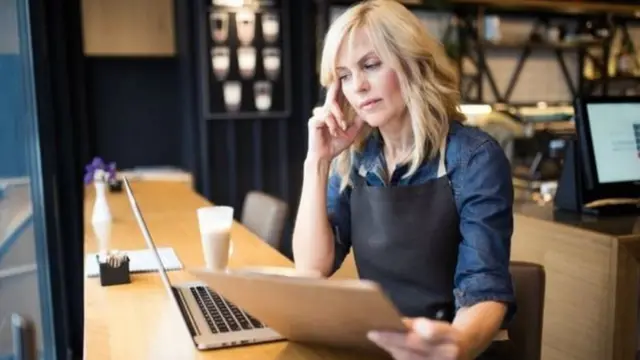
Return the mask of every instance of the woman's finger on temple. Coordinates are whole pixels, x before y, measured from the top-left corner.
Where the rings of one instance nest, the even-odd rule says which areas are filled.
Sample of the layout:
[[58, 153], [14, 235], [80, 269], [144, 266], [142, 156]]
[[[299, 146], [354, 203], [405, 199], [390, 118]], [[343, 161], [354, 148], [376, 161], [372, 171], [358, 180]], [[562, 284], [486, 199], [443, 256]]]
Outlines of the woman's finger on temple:
[[333, 114], [330, 114], [325, 117], [325, 121], [330, 132], [332, 136], [338, 136], [342, 134], [342, 130], [341, 130], [335, 117]]
[[335, 102], [323, 107], [315, 107], [312, 111], [313, 115], [309, 122], [309, 127], [317, 128], [321, 128], [325, 126], [328, 128], [332, 136], [337, 136], [344, 135], [343, 126], [342, 113], [338, 105]]
[[325, 104], [329, 104], [336, 101], [339, 90], [339, 81], [334, 81], [329, 87], [326, 96], [325, 100]]
[[334, 117], [337, 121], [337, 124], [343, 131], [346, 130], [346, 122], [344, 118], [344, 116], [337, 102], [332, 102], [330, 105], [329, 110], [330, 112]]

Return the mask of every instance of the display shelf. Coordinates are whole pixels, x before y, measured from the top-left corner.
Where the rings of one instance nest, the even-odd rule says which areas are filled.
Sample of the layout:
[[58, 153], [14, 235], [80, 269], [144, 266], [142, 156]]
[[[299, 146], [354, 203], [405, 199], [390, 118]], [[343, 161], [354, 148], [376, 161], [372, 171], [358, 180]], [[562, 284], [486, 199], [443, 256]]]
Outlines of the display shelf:
[[[626, 39], [630, 39], [628, 25], [639, 20], [634, 18], [636, 12], [640, 12], [640, 4], [622, 4], [617, 2], [585, 3], [537, 0], [526, 1], [504, 0], [449, 0], [406, 5], [411, 11], [446, 11], [455, 17], [454, 25], [447, 28], [442, 41], [445, 45], [454, 43], [458, 50], [452, 58], [456, 61], [459, 74], [462, 100], [466, 102], [486, 103], [490, 97], [494, 103], [510, 103], [521, 76], [525, 64], [537, 54], [551, 53], [572, 99], [584, 94], [608, 94], [611, 85], [635, 81], [636, 77], [631, 75], [612, 76], [607, 74], [594, 81], [585, 69], [589, 64], [599, 74], [608, 72], [611, 62], [612, 44], [616, 33], [621, 32]], [[486, 16], [497, 14], [513, 18], [536, 21], [528, 37], [520, 39], [502, 39], [498, 41], [488, 41], [484, 36]], [[511, 51], [516, 62], [507, 82], [499, 86], [495, 75], [488, 65], [489, 52], [492, 56], [502, 50]], [[558, 36], [546, 40], [550, 28], [560, 24], [576, 23], [577, 27], [571, 37]], [[348, 6], [357, 2], [345, 0], [320, 1], [329, 12], [332, 6]], [[575, 55], [575, 60], [568, 60], [568, 55]], [[451, 38], [449, 33], [457, 33], [457, 37]], [[632, 55], [637, 57], [634, 43]], [[636, 67], [640, 70], [640, 62]]]
[[535, 12], [546, 11], [552, 13], [573, 15], [611, 13], [626, 16], [634, 16], [634, 12], [640, 11], [640, 5], [634, 0], [626, 2], [618, 1], [583, 1], [551, 0], [448, 0], [455, 6], [469, 5], [475, 8], [480, 7], [485, 7], [494, 10], [500, 10], [524, 12]]
[[241, 8], [217, 5], [209, 0], [198, 0], [197, 8], [199, 44], [196, 48], [199, 62], [202, 110], [202, 116], [205, 120], [254, 119], [286, 118], [291, 113], [291, 57], [289, 23], [287, 9], [287, 0], [274, 0], [253, 2], [254, 6]]
[[[631, 36], [629, 30], [629, 26], [632, 22], [627, 19], [619, 19], [613, 18], [610, 22], [608, 38], [600, 54], [587, 54], [585, 61], [590, 62], [592, 66], [593, 72], [584, 74], [584, 86], [583, 93], [590, 95], [599, 95], [603, 96], [612, 95], [625, 95], [625, 92], [629, 92], [629, 95], [637, 95], [640, 83], [640, 61], [638, 58], [637, 46]], [[621, 57], [621, 52], [625, 52], [626, 60]], [[616, 43], [618, 50], [617, 54], [615, 51]], [[627, 86], [627, 88], [621, 88], [619, 86]]]

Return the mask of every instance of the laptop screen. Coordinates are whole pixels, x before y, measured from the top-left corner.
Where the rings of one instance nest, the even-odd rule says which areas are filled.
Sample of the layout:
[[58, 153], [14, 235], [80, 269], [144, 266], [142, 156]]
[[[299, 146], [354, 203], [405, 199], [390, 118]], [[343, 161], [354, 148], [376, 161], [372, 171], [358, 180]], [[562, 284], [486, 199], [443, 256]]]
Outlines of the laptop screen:
[[123, 176], [123, 180], [130, 204], [141, 231], [150, 250], [155, 258], [162, 281], [168, 292], [172, 295], [171, 298], [174, 298], [171, 284], [159, 254], [150, 234], [140, 210], [130, 185], [129, 180]]

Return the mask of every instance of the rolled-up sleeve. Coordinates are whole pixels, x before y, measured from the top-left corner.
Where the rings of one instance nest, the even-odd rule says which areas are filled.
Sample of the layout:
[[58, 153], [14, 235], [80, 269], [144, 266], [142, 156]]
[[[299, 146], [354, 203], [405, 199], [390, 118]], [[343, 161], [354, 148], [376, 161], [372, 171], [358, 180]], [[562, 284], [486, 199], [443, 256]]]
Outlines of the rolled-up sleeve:
[[350, 187], [347, 187], [344, 191], [340, 192], [340, 178], [337, 173], [332, 173], [328, 181], [327, 198], [327, 209], [329, 221], [334, 234], [335, 250], [335, 256], [332, 274], [340, 268], [351, 247], [351, 232], [350, 201]]
[[459, 249], [459, 257], [456, 271], [454, 296], [458, 307], [467, 307], [483, 301], [498, 301], [506, 304], [508, 308], [503, 324], [508, 324], [516, 311], [515, 297], [509, 269], [511, 242], [513, 230], [513, 188], [510, 165], [503, 151], [495, 141], [488, 140], [471, 153], [463, 169], [462, 180], [457, 200], [460, 214], [460, 228], [462, 239]]

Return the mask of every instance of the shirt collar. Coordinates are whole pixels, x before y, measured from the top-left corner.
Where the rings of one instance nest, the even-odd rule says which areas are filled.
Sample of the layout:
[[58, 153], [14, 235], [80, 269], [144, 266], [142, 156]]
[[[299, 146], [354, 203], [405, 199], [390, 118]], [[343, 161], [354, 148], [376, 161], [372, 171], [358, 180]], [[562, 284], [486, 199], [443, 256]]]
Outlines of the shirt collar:
[[[383, 147], [383, 142], [380, 134], [375, 128], [365, 141], [365, 145], [363, 150], [359, 157], [357, 164], [358, 174], [364, 177], [371, 173], [380, 175], [385, 173], [383, 157], [382, 153]], [[447, 136], [447, 144], [450, 138], [462, 125], [456, 121], [452, 121], [449, 125], [449, 136]]]
[[358, 168], [358, 174], [362, 176], [366, 176], [367, 174], [372, 172], [376, 172], [377, 167], [382, 167], [381, 158], [380, 160], [382, 149], [382, 139], [377, 131], [373, 131], [366, 141], [360, 160]]

